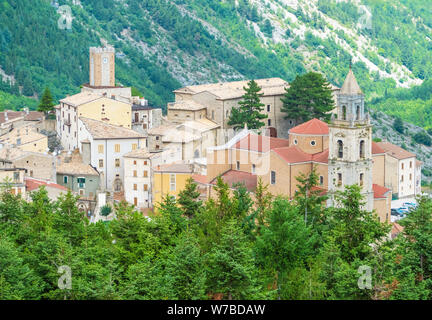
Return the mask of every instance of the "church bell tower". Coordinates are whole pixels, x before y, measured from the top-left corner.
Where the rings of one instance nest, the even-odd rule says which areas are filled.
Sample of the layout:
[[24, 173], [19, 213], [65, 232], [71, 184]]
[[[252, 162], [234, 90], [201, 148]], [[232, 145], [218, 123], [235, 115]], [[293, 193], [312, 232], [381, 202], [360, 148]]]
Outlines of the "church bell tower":
[[364, 197], [363, 201], [366, 202], [365, 209], [369, 211], [373, 211], [373, 204], [374, 198], [373, 194], [372, 171], [373, 160], [372, 159], [372, 127], [370, 123], [369, 114], [365, 112], [365, 96], [360, 88], [354, 75], [350, 67], [349, 72], [337, 98], [337, 118], [333, 114], [329, 127], [329, 147], [328, 174], [329, 182], [328, 189], [330, 198], [328, 202], [329, 207], [335, 205], [333, 196], [336, 191], [343, 191], [345, 186], [357, 184], [361, 187], [361, 192]]

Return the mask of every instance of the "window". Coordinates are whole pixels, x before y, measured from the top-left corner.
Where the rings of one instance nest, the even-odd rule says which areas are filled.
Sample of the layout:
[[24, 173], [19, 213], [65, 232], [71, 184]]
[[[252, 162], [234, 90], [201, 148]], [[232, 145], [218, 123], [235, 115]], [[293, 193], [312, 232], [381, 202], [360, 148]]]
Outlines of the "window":
[[271, 126], [271, 119], [268, 119], [268, 126]]
[[404, 163], [402, 163], [401, 166], [402, 170], [404, 170]]
[[338, 158], [343, 158], [343, 142], [340, 140], [337, 141], [338, 149]]
[[14, 172], [14, 181], [19, 181], [20, 175], [20, 173], [18, 172]]
[[139, 114], [137, 113], [134, 114], [135, 117], [134, 122], [139, 122]]
[[360, 175], [359, 181], [360, 179], [360, 186], [363, 186], [364, 182], [363, 179], [364, 181], [364, 175], [362, 172]]
[[98, 153], [99, 153], [103, 154], [104, 152], [104, 145], [98, 145]]
[[346, 120], [346, 106], [342, 106], [342, 120]]
[[148, 165], [146, 164], [148, 163], [146, 159], [144, 162], [144, 165]]
[[135, 196], [134, 198], [134, 205], [137, 206], [138, 204], [138, 200]]
[[78, 178], [77, 177], [77, 182], [79, 186], [79, 188], [85, 188], [85, 185], [86, 179], [82, 177]]
[[236, 161], [236, 170], [240, 170], [240, 162], [238, 161]]
[[271, 110], [271, 106], [269, 105], [267, 105], [267, 112], [270, 112]]
[[170, 189], [171, 191], [175, 191], [176, 189], [176, 176], [175, 174], [171, 174], [170, 177]]
[[412, 178], [412, 174], [409, 175], [409, 179], [411, 182]]
[[66, 184], [68, 183], [68, 176], [64, 176], [63, 179], [63, 183]]
[[79, 195], [82, 196], [84, 196], [85, 192], [83, 189], [80, 189], [79, 191]]
[[116, 168], [120, 167], [120, 159], [115, 159], [115, 167], [118, 167]]
[[143, 125], [143, 129], [147, 129], [147, 124], [144, 123]]
[[134, 165], [137, 165], [137, 161], [135, 159], [133, 162]]
[[144, 184], [144, 191], [148, 191], [148, 185], [146, 184]]
[[135, 190], [136, 192], [137, 188], [137, 184], [133, 184], [133, 190]]
[[315, 146], [316, 144], [316, 142], [317, 141], [313, 140], [310, 142], [311, 146]]
[[404, 180], [404, 176], [402, 174], [401, 178], [401, 182], [405, 181]]
[[360, 143], [359, 155], [361, 159], [365, 158], [365, 142], [363, 139]]
[[360, 107], [361, 106], [357, 105], [356, 110], [356, 120], [360, 120]]
[[252, 173], [255, 173], [256, 171], [256, 165], [254, 164], [252, 164]]
[[133, 172], [133, 177], [137, 177], [137, 172], [135, 169]]
[[342, 184], [342, 174], [340, 173], [338, 173], [338, 186], [341, 186]]
[[148, 177], [148, 171], [144, 171], [144, 177]]
[[324, 183], [324, 177], [322, 176], [320, 176], [319, 182], [320, 180], [320, 185], [323, 185]]
[[412, 168], [412, 161], [410, 161], [410, 168]]
[[137, 148], [137, 144], [133, 143], [135, 144], [132, 144], [132, 150], [136, 150]]
[[214, 120], [214, 111], [212, 111], [212, 120]]
[[115, 144], [115, 152], [118, 153], [120, 152], [120, 144]]
[[104, 164], [104, 163], [103, 159], [100, 159], [99, 162], [99, 168], [103, 168]]
[[275, 171], [271, 171], [271, 183], [273, 186], [276, 182], [276, 173]]
[[296, 139], [293, 141], [295, 146], [296, 144], [297, 146], [298, 142], [297, 139]]

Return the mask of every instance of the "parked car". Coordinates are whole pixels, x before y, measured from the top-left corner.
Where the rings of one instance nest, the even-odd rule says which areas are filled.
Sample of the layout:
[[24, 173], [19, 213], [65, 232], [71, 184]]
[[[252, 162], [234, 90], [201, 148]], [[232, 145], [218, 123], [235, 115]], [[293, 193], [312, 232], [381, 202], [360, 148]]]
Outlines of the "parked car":
[[405, 207], [402, 207], [398, 208], [398, 210], [404, 213], [409, 213], [410, 212], [409, 208]]
[[397, 209], [391, 209], [391, 215], [394, 216], [399, 216], [399, 213]]
[[403, 207], [405, 207], [409, 209], [411, 211], [416, 209], [417, 207], [417, 205], [415, 203], [411, 202], [405, 202], [404, 204], [403, 202]]

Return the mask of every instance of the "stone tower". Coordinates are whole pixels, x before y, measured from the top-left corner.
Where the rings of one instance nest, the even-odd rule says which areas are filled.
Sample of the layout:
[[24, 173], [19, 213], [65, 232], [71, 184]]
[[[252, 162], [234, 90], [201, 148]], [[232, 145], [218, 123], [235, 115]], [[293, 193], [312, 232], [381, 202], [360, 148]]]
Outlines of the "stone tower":
[[372, 211], [374, 198], [373, 194], [372, 171], [372, 127], [370, 123], [369, 115], [365, 111], [365, 97], [359, 86], [351, 68], [337, 98], [337, 119], [333, 115], [329, 128], [329, 160], [328, 164], [329, 192], [329, 206], [334, 206], [333, 196], [334, 192], [339, 190], [343, 191], [346, 185], [360, 184], [366, 205], [364, 209]]
[[97, 87], [115, 87], [115, 49], [112, 47], [105, 47], [101, 48], [91, 47], [90, 50], [90, 86]]

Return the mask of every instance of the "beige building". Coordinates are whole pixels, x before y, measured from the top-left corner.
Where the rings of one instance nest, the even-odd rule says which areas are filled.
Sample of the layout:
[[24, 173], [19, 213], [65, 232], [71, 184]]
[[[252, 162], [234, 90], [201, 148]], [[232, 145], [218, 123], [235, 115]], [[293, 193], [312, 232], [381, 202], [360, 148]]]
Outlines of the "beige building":
[[57, 123], [57, 133], [60, 138], [63, 147], [67, 150], [72, 151], [79, 146], [78, 133], [78, 118], [82, 117], [102, 121], [109, 124], [131, 129], [132, 125], [131, 120], [132, 104], [108, 98], [95, 93], [87, 92], [82, 92], [61, 100], [58, 109], [56, 109]]
[[421, 192], [421, 162], [416, 160], [416, 155], [386, 141], [376, 143], [385, 153], [385, 186], [391, 189], [396, 198], [403, 198], [414, 197]]
[[27, 125], [22, 127], [16, 128], [4, 135], [0, 136], [0, 148], [4, 148], [6, 147], [13, 148], [17, 148], [23, 151], [27, 151], [40, 153], [44, 153], [48, 152], [48, 137], [44, 135], [37, 132], [35, 127]]
[[132, 129], [147, 136], [150, 129], [160, 126], [162, 123], [162, 110], [159, 108], [153, 108], [145, 104], [132, 104]]
[[26, 191], [25, 178], [26, 170], [23, 168], [0, 168], [0, 189], [4, 191], [7, 187], [13, 195], [21, 195], [25, 200], [26, 196]]
[[[247, 87], [248, 80], [231, 82], [188, 86], [174, 91], [175, 97], [175, 102], [168, 105], [168, 117], [170, 121], [183, 121], [189, 119], [198, 119], [204, 116], [204, 106], [206, 117], [220, 125], [222, 129], [230, 129], [228, 122], [233, 107], [237, 107], [244, 94], [244, 87]], [[283, 104], [281, 100], [289, 85], [287, 81], [277, 78], [255, 80], [262, 89], [262, 94], [261, 101], [264, 105], [264, 113], [269, 117], [264, 120], [265, 128], [276, 128], [277, 136], [285, 138], [288, 137], [288, 130], [296, 124], [292, 121], [284, 120], [285, 115], [281, 110]], [[221, 135], [221, 144], [226, 142], [233, 136], [229, 131]], [[334, 94], [338, 93], [339, 88], [332, 86]]]
[[45, 153], [41, 153], [26, 151], [16, 148], [9, 148], [7, 147], [0, 150], [0, 158], [9, 160], [13, 167], [22, 168], [27, 169], [27, 176], [32, 177], [37, 179], [50, 180], [55, 181], [55, 163], [54, 158], [52, 155]]
[[38, 124], [44, 122], [44, 114], [41, 112], [33, 111], [29, 111], [29, 108], [25, 108], [21, 111], [17, 111], [5, 110], [0, 113], [0, 135], [6, 134], [13, 129], [28, 125], [29, 124]]
[[113, 47], [106, 47], [102, 48], [92, 47], [90, 49], [90, 86], [97, 87], [105, 86], [106, 87], [115, 87], [115, 51]]
[[167, 124], [148, 130], [148, 149], [152, 152], [163, 150], [170, 150], [170, 162], [174, 161], [177, 156], [177, 160], [190, 161], [200, 158], [206, 157], [207, 152], [207, 148], [216, 145], [218, 140], [218, 130], [220, 126], [214, 122], [205, 118], [187, 121], [180, 124]]

